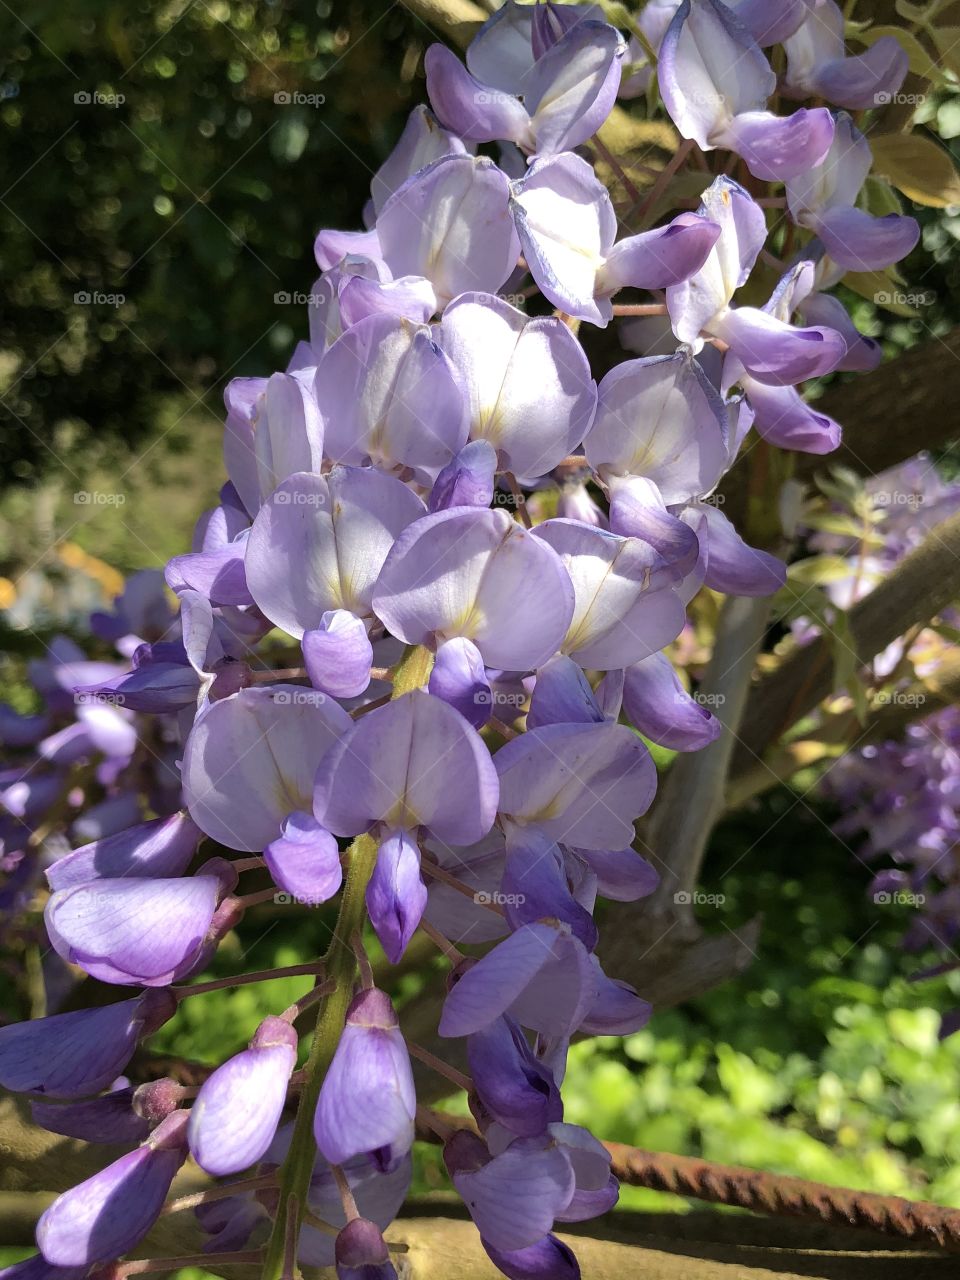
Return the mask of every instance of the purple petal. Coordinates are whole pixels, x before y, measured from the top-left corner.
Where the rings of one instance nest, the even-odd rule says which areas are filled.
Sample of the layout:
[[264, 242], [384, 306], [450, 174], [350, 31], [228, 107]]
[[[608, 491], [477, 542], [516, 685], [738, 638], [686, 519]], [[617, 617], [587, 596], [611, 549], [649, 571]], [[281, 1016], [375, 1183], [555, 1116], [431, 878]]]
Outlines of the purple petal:
[[373, 659], [373, 649], [363, 622], [353, 614], [345, 610], [334, 610], [323, 613], [318, 628], [304, 632], [302, 646], [307, 673], [313, 686], [340, 699], [356, 697], [363, 693], [369, 685]]
[[628, 727], [606, 723], [593, 725], [548, 725], [525, 733], [500, 748], [494, 759], [500, 779], [500, 813], [520, 823], [534, 823], [553, 840], [583, 848], [627, 848], [634, 839], [633, 823], [651, 804], [656, 788], [656, 771], [644, 743]]
[[554, 318], [530, 318], [503, 300], [490, 295], [470, 294], [458, 298], [444, 313], [438, 339], [457, 370], [468, 397], [471, 439], [487, 439], [499, 453], [500, 468], [526, 478], [545, 474], [579, 446], [590, 425], [596, 405], [596, 387], [581, 345], [565, 324]]
[[553, 547], [572, 581], [575, 594], [574, 614], [561, 648], [584, 668], [604, 670], [622, 668], [668, 645], [684, 627], [685, 611], [681, 601], [668, 585], [673, 572], [664, 568], [659, 552], [646, 541], [563, 520], [550, 520], [536, 527], [536, 535]]
[[377, 229], [367, 231], [321, 230], [315, 239], [314, 248], [317, 265], [324, 271], [339, 265], [343, 258], [349, 255], [358, 255], [376, 260], [382, 257], [380, 240]]
[[247, 550], [247, 574], [256, 603], [272, 622], [297, 638], [319, 627], [324, 614], [341, 608], [362, 617], [369, 615], [373, 588], [388, 552], [401, 532], [424, 512], [423, 504], [403, 482], [372, 468], [337, 467], [327, 476], [300, 474], [284, 482], [261, 509], [252, 529]]
[[597, 878], [598, 894], [615, 901], [633, 901], [650, 895], [660, 882], [660, 876], [654, 867], [631, 848], [615, 851], [578, 849], [573, 851], [586, 862], [592, 872]]
[[507, 671], [530, 670], [542, 664], [558, 649], [573, 611], [573, 591], [559, 558], [541, 539], [530, 534], [504, 510], [460, 509], [439, 512], [415, 522], [399, 537], [384, 564], [373, 599], [374, 610], [391, 632], [410, 645], [463, 637], [473, 640], [487, 666]]
[[563, 1222], [572, 1222], [588, 1220], [610, 1211], [616, 1204], [619, 1198], [619, 1183], [615, 1175], [610, 1174], [604, 1186], [593, 1190], [577, 1190], [565, 1210], [557, 1215], [557, 1220]]
[[[355, 835], [382, 821], [397, 829], [429, 828], [439, 839], [465, 845], [480, 839], [491, 827], [495, 815], [498, 792], [496, 773], [484, 742], [459, 713], [439, 698], [417, 689], [360, 718], [323, 759], [315, 777], [314, 811], [316, 818], [337, 835]], [[459, 779], [457, 788], [449, 787], [450, 776]]]
[[427, 92], [433, 109], [440, 124], [469, 142], [487, 142], [495, 140], [510, 140], [532, 151], [531, 121], [528, 112], [518, 99], [508, 94], [491, 90], [470, 74], [454, 53], [443, 44], [435, 43], [427, 49], [424, 59]]
[[665, 504], [681, 503], [712, 490], [726, 467], [728, 454], [727, 419], [724, 404], [696, 360], [682, 351], [674, 355], [621, 362], [600, 383], [597, 416], [584, 444], [589, 465], [600, 472], [645, 476], [655, 483]]
[[149, 1121], [134, 1111], [132, 1105], [134, 1090], [130, 1087], [121, 1087], [111, 1091], [103, 1097], [66, 1105], [31, 1104], [31, 1115], [34, 1123], [51, 1132], [86, 1142], [129, 1145], [139, 1143], [148, 1136], [151, 1126]]
[[723, 514], [716, 508], [706, 506], [703, 510], [707, 527], [707, 570], [704, 581], [714, 590], [734, 595], [753, 596], [772, 595], [784, 585], [786, 580], [786, 568], [783, 562], [768, 553], [748, 546]]
[[385, 838], [379, 846], [376, 863], [366, 890], [366, 905], [368, 914], [390, 964], [398, 964], [409, 941], [419, 924], [427, 902], [427, 890], [421, 878], [419, 847], [406, 831], [399, 831]]
[[756, 42], [763, 48], [781, 43], [794, 33], [810, 12], [807, 0], [734, 0], [729, 6], [737, 17], [747, 28]]
[[165, 573], [167, 583], [176, 594], [187, 589], [200, 592], [215, 606], [246, 606], [254, 602], [246, 583], [244, 565], [245, 537], [214, 550], [181, 555], [173, 558], [168, 562]]
[[55, 892], [48, 901], [44, 915], [52, 946], [67, 961], [79, 964], [85, 971], [105, 982], [136, 983], [151, 986], [165, 985], [189, 969], [198, 955], [213, 918], [221, 885], [217, 877], [204, 875], [186, 878], [101, 880]]
[[441, 127], [425, 105], [420, 104], [412, 110], [399, 139], [393, 150], [380, 167], [371, 182], [371, 190], [374, 208], [378, 216], [389, 198], [409, 177], [443, 155], [463, 153], [464, 148], [461, 140]]
[[558, 1088], [550, 1071], [536, 1059], [523, 1033], [512, 1019], [500, 1017], [467, 1038], [467, 1052], [470, 1074], [485, 1110], [500, 1124], [519, 1136], [534, 1136], [544, 1131], [549, 1123], [562, 1118], [563, 1108]]
[[481, 1240], [486, 1252], [496, 1267], [510, 1280], [580, 1280], [581, 1273], [575, 1256], [568, 1246], [553, 1235], [545, 1235], [542, 1239], [522, 1249], [506, 1251], [495, 1248], [486, 1241]]
[[559, 654], [538, 671], [526, 720], [526, 729], [535, 729], [547, 724], [564, 723], [600, 723], [605, 719], [581, 667], [569, 657]]
[[87, 1266], [71, 1267], [56, 1267], [47, 1262], [40, 1252], [22, 1261], [0, 1268], [0, 1280], [84, 1280], [88, 1270]]
[[839, 207], [826, 210], [816, 222], [816, 230], [830, 257], [839, 265], [853, 271], [869, 271], [880, 270], [901, 260], [916, 246], [921, 232], [915, 218], [893, 214], [875, 217], [864, 211], [853, 207]]
[[320, 470], [324, 449], [323, 425], [315, 396], [313, 368], [298, 374], [276, 373], [268, 379], [263, 397], [257, 401], [254, 440], [261, 496], [267, 497], [281, 481], [298, 472]]
[[683, 576], [694, 568], [698, 560], [699, 546], [696, 532], [676, 516], [668, 512], [656, 484], [642, 477], [611, 477], [609, 481], [610, 507], [609, 523], [611, 532], [622, 536], [641, 539], [656, 550], [664, 564]]
[[709, 710], [684, 689], [669, 659], [663, 653], [656, 653], [626, 669], [624, 688], [624, 711], [628, 720], [648, 738], [661, 746], [680, 751], [700, 750], [719, 736], [722, 726]]
[[215, 1176], [237, 1173], [255, 1164], [266, 1152], [273, 1138], [285, 1104], [289, 1078], [296, 1064], [298, 1037], [290, 1024], [276, 1017], [268, 1017], [258, 1030], [250, 1048], [227, 1060], [205, 1081], [189, 1113], [188, 1138], [191, 1153], [202, 1169]]
[[596, 299], [597, 275], [614, 241], [617, 223], [611, 199], [587, 162], [570, 152], [535, 161], [513, 188], [511, 205], [520, 243], [528, 268], [545, 297], [564, 312], [602, 327], [612, 318], [612, 306], [606, 297]]
[[347, 1015], [346, 1024], [322, 1086], [314, 1121], [314, 1131], [319, 1149], [329, 1162], [340, 1165], [358, 1154], [388, 1147], [398, 1155], [408, 1151], [413, 1141], [416, 1100], [409, 1056], [389, 1000], [382, 992], [371, 988], [356, 997]]
[[493, 697], [480, 652], [469, 639], [456, 638], [443, 643], [438, 649], [428, 684], [428, 692], [453, 706], [476, 729], [482, 728], [489, 718], [492, 710]]
[[815, 407], [805, 401], [795, 387], [774, 387], [744, 376], [741, 381], [754, 413], [754, 424], [760, 435], [770, 442], [782, 448], [815, 454], [826, 454], [837, 448], [841, 439], [841, 428], [833, 419], [816, 411]]
[[[432, 513], [460, 506], [488, 507], [492, 502], [494, 490], [494, 479], [497, 468], [497, 454], [492, 445], [485, 439], [476, 439], [466, 444], [439, 473], [431, 491], [428, 503], [428, 511]], [[455, 310], [452, 305], [447, 312], [448, 316]]]
[[696, 213], [681, 213], [665, 226], [627, 237], [614, 244], [598, 277], [598, 287], [607, 295], [629, 286], [650, 290], [671, 287], [687, 280], [702, 268], [720, 234], [720, 226]]
[[900, 89], [909, 69], [908, 53], [894, 35], [885, 35], [878, 39], [860, 55], [840, 58], [822, 63], [816, 70], [816, 87], [821, 96], [836, 106], [852, 110], [867, 109], [890, 102]]
[[506, 0], [502, 7], [492, 14], [477, 31], [467, 48], [466, 59], [470, 72], [484, 84], [510, 94], [523, 93], [526, 79], [534, 64], [532, 41], [533, 7], [526, 4], [520, 4], [513, 0]]
[[455, 1172], [451, 1179], [465, 1202], [484, 1241], [494, 1248], [507, 1251], [521, 1249], [534, 1244], [551, 1229], [555, 1217], [572, 1199], [575, 1189], [574, 1175], [567, 1154], [544, 1138], [518, 1138], [506, 1150], [476, 1171]]
[[159, 1215], [173, 1179], [186, 1157], [186, 1144], [174, 1139], [174, 1133], [181, 1134], [186, 1121], [186, 1112], [169, 1117], [145, 1144], [58, 1197], [39, 1219], [36, 1231], [37, 1242], [46, 1260], [59, 1266], [80, 1266], [113, 1261], [136, 1245], [148, 1231]]
[[314, 904], [328, 901], [339, 889], [343, 878], [337, 840], [309, 814], [297, 811], [291, 814], [283, 823], [280, 837], [272, 841], [264, 850], [266, 865], [274, 882], [282, 891], [293, 896], [296, 901]]
[[620, 63], [625, 48], [619, 33], [613, 26], [603, 22], [580, 21], [574, 24], [536, 62], [524, 81], [524, 104], [532, 117], [533, 149], [540, 155], [572, 150], [592, 137], [608, 117], [615, 102], [620, 83]]
[[425, 847], [430, 856], [475, 891], [473, 900], [439, 881], [431, 881], [424, 917], [447, 937], [456, 942], [482, 943], [503, 937], [509, 931], [502, 917], [486, 909], [483, 904], [492, 902], [500, 888], [505, 857], [503, 835], [496, 829], [473, 846], [452, 849], [438, 848], [435, 841], [426, 842]]
[[130, 877], [174, 877], [186, 871], [203, 834], [185, 812], [179, 812], [169, 817], [143, 823], [76, 849], [53, 862], [46, 870], [46, 878], [52, 890], [60, 890], [101, 878]]
[[732, 118], [743, 112], [761, 111], [776, 88], [776, 78], [761, 49], [735, 13], [717, 0], [683, 0], [664, 36], [657, 63], [658, 82], [665, 107], [683, 137], [695, 140], [704, 151], [723, 144], [723, 135]]
[[509, 181], [489, 158], [461, 155], [441, 157], [409, 179], [385, 204], [377, 221], [385, 259], [395, 275], [422, 275], [432, 282], [441, 307], [460, 293], [478, 290], [495, 292], [504, 284], [516, 265], [519, 248], [509, 209]]
[[832, 371], [845, 354], [846, 344], [841, 335], [832, 330], [818, 327], [797, 328], [778, 320], [772, 315], [753, 307], [740, 307], [726, 312], [721, 321], [714, 322], [716, 331], [728, 344], [750, 374], [758, 380], [774, 385], [790, 385]]
[[416, 327], [395, 316], [375, 313], [350, 327], [321, 358], [316, 374], [317, 401], [325, 423], [325, 453], [334, 461], [360, 467], [370, 461], [386, 470], [401, 466], [421, 469], [434, 475], [466, 441], [467, 427], [465, 405], [450, 361], [433, 340], [429, 327]]
[[548, 918], [563, 921], [587, 949], [592, 951], [597, 945], [598, 931], [591, 914], [573, 898], [566, 876], [564, 860], [558, 846], [535, 827], [516, 827], [509, 823], [507, 827], [507, 860], [502, 884], [507, 920], [513, 929]]
[[834, 122], [831, 113], [825, 108], [805, 109], [801, 108], [787, 117], [778, 116], [766, 111], [752, 111], [736, 116], [724, 134], [726, 145], [742, 157], [753, 175], [765, 181], [781, 181], [808, 170], [821, 162], [829, 151], [834, 135]]
[[185, 746], [183, 766], [184, 795], [191, 817], [205, 833], [228, 847], [249, 851], [261, 851], [275, 838], [283, 820], [294, 810], [310, 810], [314, 776], [322, 755], [354, 723], [338, 704], [320, 692], [300, 686], [278, 685], [241, 690], [237, 695], [212, 704], [198, 718]]
[[339, 311], [345, 328], [354, 325], [371, 314], [382, 313], [408, 320], [415, 325], [426, 323], [437, 310], [437, 300], [430, 282], [419, 277], [402, 277], [397, 280], [383, 282], [354, 275], [346, 279], [339, 289]]
[[140, 1037], [154, 1031], [173, 1015], [176, 1007], [174, 998], [164, 991], [149, 991], [137, 998], [92, 1009], [79, 1010], [0, 1028], [0, 1085], [14, 1092], [44, 1093], [54, 1097], [70, 1098], [98, 1092], [113, 1082], [131, 1058]]
[[535, 976], [555, 959], [554, 951], [559, 947], [559, 934], [551, 926], [538, 924], [520, 928], [491, 950], [461, 976], [446, 997], [439, 1026], [439, 1035], [446, 1037], [469, 1035], [484, 1028], [507, 1011]]
[[846, 355], [836, 367], [838, 371], [870, 372], [878, 366], [884, 356], [879, 342], [860, 333], [856, 328], [843, 303], [836, 296], [820, 293], [814, 293], [805, 298], [801, 305], [804, 323], [831, 328], [840, 333], [847, 345]]
[[603, 972], [596, 957], [591, 957], [597, 980], [594, 997], [588, 1012], [579, 1025], [586, 1035], [622, 1035], [631, 1034], [646, 1025], [652, 1014], [652, 1006], [636, 994], [633, 988], [626, 983], [609, 979]]

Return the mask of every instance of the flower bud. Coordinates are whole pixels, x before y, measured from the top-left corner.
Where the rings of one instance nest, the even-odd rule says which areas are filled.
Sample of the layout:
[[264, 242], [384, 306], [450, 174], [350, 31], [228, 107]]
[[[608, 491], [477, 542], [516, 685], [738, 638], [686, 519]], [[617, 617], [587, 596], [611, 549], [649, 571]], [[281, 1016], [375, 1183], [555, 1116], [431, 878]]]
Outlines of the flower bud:
[[408, 1152], [413, 1140], [416, 1097], [408, 1054], [390, 999], [379, 989], [361, 991], [348, 1010], [344, 1030], [322, 1086], [314, 1122], [314, 1131], [320, 1151], [332, 1164], [341, 1164], [357, 1155], [390, 1147], [394, 1156]]
[[336, 1271], [339, 1280], [396, 1280], [396, 1271], [389, 1259], [388, 1249], [381, 1232], [374, 1222], [363, 1218], [354, 1218], [339, 1232], [335, 1244]]
[[127, 1154], [82, 1183], [59, 1196], [41, 1217], [35, 1235], [44, 1258], [57, 1266], [70, 1267], [113, 1261], [136, 1245], [150, 1229], [160, 1213], [174, 1177], [187, 1156], [185, 1110], [170, 1115], [141, 1147]]
[[221, 1065], [204, 1083], [190, 1113], [188, 1136], [191, 1153], [202, 1168], [216, 1176], [238, 1172], [256, 1163], [266, 1152], [274, 1136], [286, 1099], [288, 1082], [296, 1062], [298, 1037], [289, 1023], [278, 1017], [268, 1016], [260, 1025], [248, 1048]]

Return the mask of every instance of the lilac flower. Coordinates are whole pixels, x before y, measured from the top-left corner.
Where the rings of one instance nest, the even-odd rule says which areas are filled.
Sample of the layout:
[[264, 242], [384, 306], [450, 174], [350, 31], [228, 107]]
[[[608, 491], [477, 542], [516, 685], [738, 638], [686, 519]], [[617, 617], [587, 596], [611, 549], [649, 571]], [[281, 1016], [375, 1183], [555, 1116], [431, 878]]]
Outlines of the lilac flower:
[[607, 118], [618, 93], [623, 43], [616, 29], [605, 23], [579, 21], [564, 32], [527, 69], [522, 80], [522, 99], [500, 92], [471, 75], [445, 46], [436, 43], [427, 50], [425, 61], [428, 94], [439, 121], [469, 142], [512, 141], [528, 154], [549, 154], [572, 149], [591, 138]]
[[467, 393], [471, 439], [486, 439], [498, 450], [499, 468], [530, 479], [543, 475], [579, 446], [593, 419], [597, 392], [582, 347], [566, 325], [554, 318], [530, 318], [496, 297], [480, 294], [464, 294], [446, 309], [439, 330], [439, 341], [451, 360]]
[[695, 140], [704, 151], [723, 146], [743, 157], [752, 174], [763, 180], [778, 181], [801, 172], [822, 160], [831, 144], [834, 129], [831, 115], [826, 109], [801, 109], [783, 118], [764, 109], [776, 86], [776, 78], [762, 50], [735, 13], [719, 0], [683, 0], [663, 39], [658, 64], [658, 73], [664, 104], [682, 136]]
[[783, 41], [787, 56], [787, 67], [783, 90], [795, 97], [820, 96], [836, 106], [857, 110], [888, 103], [901, 87], [908, 70], [908, 54], [894, 35], [884, 35], [875, 40], [862, 55], [846, 56], [844, 40], [844, 16], [839, 6], [832, 0], [813, 0], [808, 6], [803, 23]]
[[416, 474], [434, 476], [466, 441], [467, 425], [464, 401], [449, 359], [432, 339], [430, 329], [383, 313], [369, 315], [346, 330], [323, 356], [316, 370], [316, 397], [325, 426], [325, 454], [332, 462], [360, 466], [370, 463], [387, 472], [409, 468]]
[[746, 281], [763, 245], [767, 233], [763, 212], [740, 185], [721, 176], [705, 191], [700, 211], [723, 229], [703, 269], [686, 281], [667, 289], [667, 303], [675, 334], [683, 342], [696, 343], [702, 332], [722, 339], [736, 353], [747, 372], [759, 381], [776, 385], [788, 385], [833, 369], [847, 347], [839, 333], [820, 327], [798, 329], [755, 307], [730, 305], [736, 291]]
[[197, 719], [186, 743], [183, 764], [184, 796], [192, 819], [208, 836], [233, 849], [261, 851], [280, 834], [281, 824], [294, 810], [310, 811], [315, 771], [328, 747], [351, 727], [350, 718], [335, 701], [320, 693], [298, 685], [250, 688], [209, 706]]
[[352, 1220], [339, 1232], [335, 1244], [335, 1255], [338, 1280], [396, 1280], [397, 1273], [389, 1259], [389, 1253], [380, 1229], [368, 1219], [358, 1218]]
[[[392, 632], [409, 644], [439, 643], [459, 636], [473, 641], [488, 666], [508, 670], [530, 670], [554, 654], [566, 632], [573, 609], [573, 588], [560, 560], [548, 545], [525, 530], [503, 509], [485, 510], [456, 508], [418, 519], [398, 538], [384, 564], [373, 596], [373, 610]], [[522, 595], [524, 609], [516, 607]]]
[[295, 1030], [281, 1018], [270, 1016], [261, 1023], [247, 1049], [221, 1065], [204, 1083], [190, 1111], [187, 1136], [191, 1153], [202, 1168], [216, 1176], [239, 1172], [256, 1163], [266, 1152], [274, 1136], [286, 1099], [288, 1080], [296, 1064], [298, 1040]]
[[389, 1148], [393, 1159], [404, 1155], [412, 1145], [416, 1104], [412, 1073], [405, 1044], [389, 998], [377, 989], [362, 991], [348, 1009], [345, 1028], [320, 1091], [314, 1125], [317, 1144], [325, 1158], [338, 1166], [363, 1153], [373, 1153]]
[[[461, 293], [475, 291], [496, 292], [505, 282], [516, 264], [519, 248], [509, 209], [509, 181], [488, 158], [454, 154], [443, 156], [414, 174], [393, 194], [380, 211], [377, 226], [383, 257], [394, 274], [426, 277], [431, 282], [441, 307]], [[476, 235], [475, 227], [483, 227], [482, 234]]]
[[133, 1054], [139, 1040], [157, 1029], [172, 1017], [176, 1009], [176, 999], [166, 991], [145, 991], [138, 997], [98, 1008], [73, 1011], [0, 1028], [0, 1085], [14, 1092], [44, 1093], [53, 1097], [72, 1098], [93, 1094], [107, 1087], [121, 1072]]
[[45, 1259], [56, 1266], [71, 1267], [113, 1261], [138, 1243], [158, 1217], [172, 1181], [187, 1155], [185, 1136], [187, 1113], [181, 1110], [168, 1117], [141, 1146], [57, 1198], [37, 1223], [37, 1243]]
[[816, 232], [834, 262], [849, 270], [868, 271], [882, 269], [906, 256], [916, 245], [920, 232], [916, 219], [895, 214], [876, 217], [854, 205], [872, 165], [872, 153], [866, 139], [844, 112], [838, 116], [833, 144], [820, 163], [786, 181], [788, 206], [794, 221]]
[[513, 186], [512, 207], [522, 250], [532, 275], [544, 296], [568, 314], [604, 327], [612, 317], [611, 295], [628, 285], [646, 289], [663, 288], [687, 279], [701, 268], [720, 232], [707, 218], [682, 212], [668, 225], [616, 241], [617, 221], [609, 195], [596, 178], [589, 163], [569, 152], [537, 160]]
[[79, 965], [90, 975], [108, 983], [165, 986], [191, 971], [199, 960], [219, 901], [222, 883], [216, 875], [199, 875], [180, 879], [103, 879], [60, 890], [52, 894], [44, 911], [45, 924], [53, 947], [65, 960]]
[[34, 1122], [48, 1131], [87, 1142], [130, 1145], [140, 1142], [148, 1136], [152, 1127], [151, 1121], [133, 1107], [135, 1089], [121, 1076], [102, 1097], [65, 1104], [31, 1103], [31, 1116]]
[[604, 479], [614, 476], [642, 476], [654, 483], [664, 504], [679, 504], [711, 492], [729, 463], [727, 411], [719, 395], [689, 350], [681, 348], [676, 354], [623, 362], [610, 371], [600, 383], [597, 415], [585, 441], [585, 454], [593, 470]]

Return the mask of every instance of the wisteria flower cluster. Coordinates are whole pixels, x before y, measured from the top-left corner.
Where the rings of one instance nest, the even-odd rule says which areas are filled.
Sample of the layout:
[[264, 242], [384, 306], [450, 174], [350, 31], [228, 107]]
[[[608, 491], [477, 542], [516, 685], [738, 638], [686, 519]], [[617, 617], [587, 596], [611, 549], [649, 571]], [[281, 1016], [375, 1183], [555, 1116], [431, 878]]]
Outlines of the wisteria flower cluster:
[[[866, 835], [855, 852], [875, 870], [868, 889], [876, 905], [896, 904], [916, 910], [903, 943], [912, 952], [939, 946], [951, 957], [960, 926], [960, 866], [956, 855], [960, 831], [960, 718], [954, 706], [925, 714], [928, 684], [935, 686], [952, 654], [957, 615], [951, 608], [932, 626], [896, 640], [874, 659], [869, 677], [880, 689], [879, 702], [902, 710], [909, 718], [900, 736], [858, 746], [830, 764], [819, 785], [820, 793], [841, 808], [834, 830], [844, 838]], [[833, 486], [827, 528], [814, 531], [807, 544], [834, 567], [823, 589], [837, 610], [846, 610], [869, 593], [933, 529], [960, 510], [960, 482], [944, 479], [929, 456], [921, 454], [856, 486]], [[804, 642], [817, 627], [808, 621], [794, 625], [798, 638]], [[945, 1033], [958, 1029], [960, 1016], [953, 1014], [942, 1020]], [[839, 571], [844, 560], [849, 572]]]
[[[707, 747], [722, 725], [685, 687], [664, 652], [684, 627], [686, 605], [698, 590], [769, 596], [785, 582], [784, 563], [741, 537], [712, 495], [755, 431], [770, 444], [822, 453], [837, 445], [839, 426], [807, 406], [798, 384], [837, 369], [868, 370], [880, 356], [826, 290], [848, 271], [887, 267], [913, 248], [919, 231], [910, 217], [871, 215], [858, 205], [871, 151], [851, 115], [900, 87], [907, 61], [894, 40], [847, 58], [835, 4], [686, 1], [648, 6], [636, 35], [682, 143], [672, 172], [688, 159], [704, 174], [702, 203], [635, 230], [596, 175], [587, 145], [643, 69], [597, 6], [505, 3], [478, 32], [463, 63], [441, 44], [425, 54], [428, 107], [418, 107], [372, 183], [364, 231], [320, 231], [309, 333], [285, 371], [229, 383], [222, 502], [199, 520], [193, 549], [166, 566], [181, 609], [174, 639], [136, 647], [132, 670], [87, 673], [77, 683], [122, 708], [177, 717], [182, 731], [182, 807], [102, 834], [50, 864], [45, 926], [56, 954], [97, 981], [127, 989], [121, 1001], [0, 1029], [0, 1084], [34, 1096], [36, 1120], [64, 1134], [125, 1141], [131, 1150], [53, 1202], [37, 1226], [38, 1256], [10, 1274], [68, 1280], [117, 1263], [150, 1231], [186, 1158], [225, 1183], [196, 1208], [211, 1262], [260, 1261], [271, 1280], [300, 1264], [336, 1266], [340, 1277], [396, 1275], [383, 1235], [405, 1196], [416, 1134], [442, 1139], [445, 1164], [492, 1260], [507, 1277], [577, 1277], [577, 1260], [553, 1229], [610, 1210], [619, 1195], [607, 1148], [564, 1116], [561, 1086], [571, 1036], [632, 1033], [649, 1019], [648, 1002], [597, 962], [596, 899], [636, 900], [653, 890], [657, 872], [633, 850], [635, 821], [653, 803], [657, 773], [644, 738], [682, 752]], [[134, 1087], [122, 1075], [137, 1044], [210, 985], [193, 981], [241, 915], [277, 893], [315, 904], [339, 898], [338, 922], [309, 996], [266, 1017], [250, 1042], [194, 1090], [165, 1079]], [[383, 986], [420, 929], [450, 965], [437, 1032], [464, 1043], [469, 1076], [406, 1038], [364, 948], [368, 925], [385, 956]], [[596, 384], [579, 333], [640, 309], [670, 324], [675, 350], [619, 363]], [[468, 1093], [472, 1120], [446, 1124], [416, 1105], [411, 1055]], [[742, 291], [762, 255], [782, 276], [764, 306], [746, 303]], [[303, 662], [277, 670], [260, 657], [271, 631], [299, 643]], [[792, 219], [796, 257], [780, 262], [767, 246], [783, 218]], [[306, 1065], [298, 1071], [299, 1018], [318, 1012]], [[787, 72], [779, 84], [763, 47], [784, 44]], [[777, 96], [830, 102], [778, 114]], [[242, 877], [267, 873], [272, 888], [244, 893]], [[615, 301], [624, 289], [653, 294], [648, 304]], [[556, 512], [534, 524], [527, 496]], [[652, 196], [670, 195], [669, 170]]]

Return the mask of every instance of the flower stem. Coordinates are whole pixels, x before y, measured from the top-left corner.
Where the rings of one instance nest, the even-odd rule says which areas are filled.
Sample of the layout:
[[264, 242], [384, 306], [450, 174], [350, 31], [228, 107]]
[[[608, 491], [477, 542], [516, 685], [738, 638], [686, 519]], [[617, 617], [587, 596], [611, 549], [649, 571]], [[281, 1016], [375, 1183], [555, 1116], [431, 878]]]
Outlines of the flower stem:
[[366, 886], [375, 864], [378, 845], [370, 835], [361, 835], [353, 842], [338, 918], [331, 943], [324, 960], [325, 975], [334, 986], [321, 1011], [306, 1068], [306, 1079], [300, 1100], [288, 1154], [282, 1170], [278, 1210], [272, 1234], [267, 1246], [262, 1280], [280, 1280], [284, 1267], [284, 1249], [288, 1234], [287, 1220], [291, 1195], [295, 1195], [298, 1224], [306, 1207], [310, 1181], [316, 1156], [313, 1121], [322, 1082], [338, 1044], [351, 998], [356, 970], [356, 958], [350, 942], [354, 932], [360, 929], [364, 919]]

